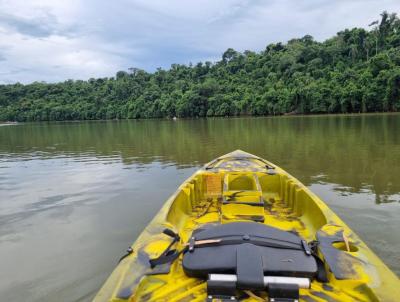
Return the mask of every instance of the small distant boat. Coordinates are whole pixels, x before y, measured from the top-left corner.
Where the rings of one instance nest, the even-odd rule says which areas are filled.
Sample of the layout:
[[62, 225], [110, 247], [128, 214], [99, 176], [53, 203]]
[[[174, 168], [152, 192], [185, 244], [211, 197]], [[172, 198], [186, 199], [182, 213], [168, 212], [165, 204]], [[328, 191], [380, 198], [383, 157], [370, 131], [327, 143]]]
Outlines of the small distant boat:
[[400, 283], [398, 277], [358, 238], [356, 234], [315, 195], [296, 179], [274, 164], [251, 154], [238, 150], [211, 161], [184, 182], [165, 204], [160, 211], [122, 258], [119, 264], [95, 297], [95, 301], [288, 301], [400, 301]]

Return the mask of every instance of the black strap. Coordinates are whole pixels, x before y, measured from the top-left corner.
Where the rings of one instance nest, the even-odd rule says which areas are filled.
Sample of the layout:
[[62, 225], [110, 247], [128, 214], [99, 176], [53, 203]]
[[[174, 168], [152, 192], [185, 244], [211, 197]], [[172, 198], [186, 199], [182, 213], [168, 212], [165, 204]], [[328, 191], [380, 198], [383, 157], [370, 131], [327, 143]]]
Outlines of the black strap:
[[316, 261], [317, 265], [317, 274], [316, 279], [320, 282], [324, 283], [328, 282], [327, 272], [326, 271], [324, 263], [320, 258], [320, 257], [315, 254], [313, 254], [314, 257]]
[[296, 284], [292, 284], [272, 283], [268, 285], [268, 293], [269, 301], [284, 302], [292, 302], [299, 301], [300, 296], [299, 293], [299, 286]]
[[152, 259], [149, 260], [151, 268], [153, 268], [157, 265], [166, 263], [174, 261], [179, 255], [175, 256], [174, 255], [176, 252], [176, 250], [171, 250], [172, 246], [177, 242], [180, 240], [180, 236], [176, 233], [169, 229], [165, 229], [164, 228], [163, 233], [173, 238], [172, 242], [168, 245], [166, 249], [163, 251], [159, 257]]
[[157, 265], [172, 262], [177, 259], [179, 255], [189, 250], [189, 251], [193, 252], [194, 248], [199, 248], [220, 245], [236, 245], [246, 243], [250, 243], [254, 245], [259, 246], [269, 247], [283, 249], [300, 250], [304, 250], [308, 256], [308, 249], [305, 248], [303, 242], [296, 243], [278, 239], [253, 236], [243, 236], [231, 236], [223, 238], [220, 241], [204, 244], [195, 245], [195, 238], [191, 237], [189, 245], [180, 251], [175, 250], [171, 250], [172, 245], [176, 243], [179, 236], [175, 238], [159, 257], [149, 260], [151, 267], [153, 268]]
[[313, 240], [315, 241], [311, 241], [308, 245], [310, 247], [312, 255], [315, 259], [317, 264], [317, 274], [316, 279], [320, 282], [324, 283], [328, 282], [327, 272], [325, 267], [324, 262], [318, 255], [318, 251], [319, 241], [317, 240]]
[[163, 230], [163, 233], [173, 238], [178, 240], [178, 241], [180, 240], [180, 236], [178, 234], [167, 228]]
[[186, 247], [179, 251], [174, 249], [165, 254], [160, 255], [158, 258], [152, 259], [149, 260], [151, 268], [154, 268], [155, 266], [167, 263], [171, 263], [177, 259], [181, 254], [186, 252], [188, 249], [188, 247]]
[[286, 249], [303, 250], [303, 247], [300, 242], [296, 247], [293, 242], [291, 246], [280, 243], [274, 243], [267, 240], [261, 240], [253, 237], [247, 236], [231, 236], [230, 239], [225, 238], [218, 242], [215, 242], [204, 244], [195, 245], [195, 238], [191, 236], [191, 239], [188, 246], [187, 246], [180, 251], [175, 250], [171, 250], [172, 245], [176, 242], [175, 238], [159, 257], [149, 260], [152, 269], [153, 268], [158, 265], [172, 262], [175, 260], [183, 253], [194, 250], [194, 248], [199, 248], [220, 245], [236, 245], [245, 243], [254, 244], [252, 245], [271, 247], [275, 248]]
[[264, 241], [273, 241], [291, 244], [297, 246], [301, 247], [302, 246], [301, 239], [302, 238], [298, 237], [298, 240], [288, 240], [277, 238], [264, 236], [250, 235], [245, 235], [241, 234], [243, 235], [226, 235], [222, 236], [218, 235], [212, 236], [205, 238], [197, 238], [197, 240], [201, 240], [220, 239], [242, 239], [246, 237], [253, 239], [256, 239]]
[[232, 245], [236, 245], [246, 243], [250, 243], [254, 245], [268, 247], [284, 249], [299, 250], [304, 250], [303, 244], [299, 240], [299, 243], [284, 241], [277, 239], [270, 238], [266, 238], [244, 235], [246, 236], [231, 236], [223, 238], [216, 242], [212, 242], [208, 244], [195, 245], [196, 248], [209, 247], [209, 246]]
[[249, 289], [264, 290], [264, 277], [262, 256], [258, 248], [253, 249], [255, 248], [250, 244], [245, 243], [238, 246], [236, 250], [236, 264], [237, 284], [237, 288], [242, 289]]

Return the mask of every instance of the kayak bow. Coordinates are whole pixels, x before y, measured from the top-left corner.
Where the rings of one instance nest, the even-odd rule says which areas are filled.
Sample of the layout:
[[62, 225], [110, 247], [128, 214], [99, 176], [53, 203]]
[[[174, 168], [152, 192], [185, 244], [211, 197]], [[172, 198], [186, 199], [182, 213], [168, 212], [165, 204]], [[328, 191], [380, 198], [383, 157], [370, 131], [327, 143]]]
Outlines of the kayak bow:
[[130, 252], [121, 261], [95, 297], [93, 301], [225, 301], [356, 301], [398, 301], [400, 294], [400, 283], [398, 278], [358, 237], [327, 205], [296, 179], [274, 164], [251, 154], [238, 150], [213, 160], [185, 181], [169, 199], [131, 247]]

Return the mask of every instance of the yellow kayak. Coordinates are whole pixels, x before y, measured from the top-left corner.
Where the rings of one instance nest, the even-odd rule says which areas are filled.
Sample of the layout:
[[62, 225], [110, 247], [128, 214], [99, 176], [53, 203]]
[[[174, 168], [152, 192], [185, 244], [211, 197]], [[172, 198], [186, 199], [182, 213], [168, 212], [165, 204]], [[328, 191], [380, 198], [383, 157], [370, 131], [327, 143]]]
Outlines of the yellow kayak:
[[327, 205], [296, 179], [274, 164], [251, 154], [238, 150], [213, 160], [185, 181], [169, 199], [121, 260], [116, 268], [95, 297], [93, 301], [269, 301], [273, 302], [286, 301], [400, 301], [400, 283], [398, 278]]

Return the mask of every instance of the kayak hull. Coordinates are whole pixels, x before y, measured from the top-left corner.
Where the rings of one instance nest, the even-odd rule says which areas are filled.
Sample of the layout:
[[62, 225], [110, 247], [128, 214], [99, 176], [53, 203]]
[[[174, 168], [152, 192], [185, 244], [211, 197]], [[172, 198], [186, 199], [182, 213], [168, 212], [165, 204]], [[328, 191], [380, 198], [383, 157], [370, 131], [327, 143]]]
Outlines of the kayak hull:
[[[167, 201], [131, 247], [133, 251], [120, 262], [94, 299], [95, 302], [106, 301], [205, 301], [207, 297], [207, 286], [205, 280], [188, 277], [182, 269], [181, 258], [173, 262], [165, 273], [165, 266], [151, 268], [148, 260], [156, 258], [164, 251], [171, 242], [171, 238], [162, 233], [166, 227], [179, 234], [180, 238], [176, 248], [183, 248], [194, 230], [208, 223], [217, 223], [221, 224], [239, 221], [256, 221], [286, 231], [295, 232], [307, 241], [318, 240], [328, 276], [328, 282], [324, 283], [312, 280], [310, 288], [300, 288], [300, 301], [397, 301], [400, 296], [400, 283], [398, 278], [326, 204], [296, 179], [278, 166], [251, 154], [238, 150], [211, 161], [188, 178]], [[247, 297], [244, 301], [257, 301], [257, 297]], [[236, 202], [224, 202], [233, 196]], [[263, 202], [261, 207], [250, 203]]]

